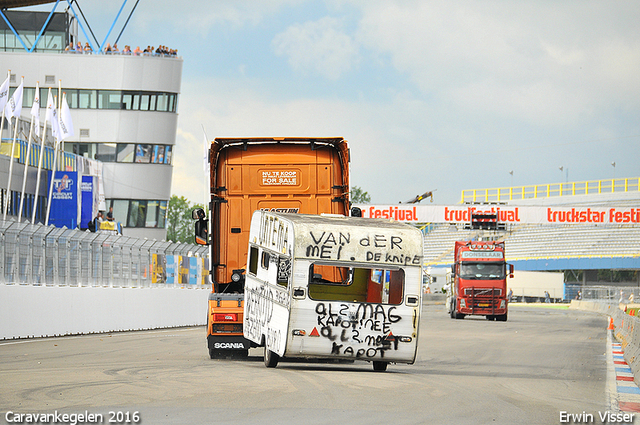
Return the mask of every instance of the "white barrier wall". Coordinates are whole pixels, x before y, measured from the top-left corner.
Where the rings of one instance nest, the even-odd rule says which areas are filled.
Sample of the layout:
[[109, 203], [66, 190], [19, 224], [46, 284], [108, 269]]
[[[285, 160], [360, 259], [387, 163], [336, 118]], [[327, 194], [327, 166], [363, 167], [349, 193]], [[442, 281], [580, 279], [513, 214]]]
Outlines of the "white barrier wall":
[[120, 331], [203, 325], [206, 324], [207, 299], [211, 288], [187, 289], [158, 287], [152, 288], [71, 287], [16, 285], [0, 285], [0, 339], [70, 335]]

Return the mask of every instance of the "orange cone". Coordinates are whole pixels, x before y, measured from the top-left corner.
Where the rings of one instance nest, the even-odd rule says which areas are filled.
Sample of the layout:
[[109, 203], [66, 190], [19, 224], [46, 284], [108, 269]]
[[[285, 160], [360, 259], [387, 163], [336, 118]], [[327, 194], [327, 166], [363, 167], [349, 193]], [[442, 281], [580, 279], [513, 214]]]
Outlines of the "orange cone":
[[609, 319], [609, 323], [608, 330], [614, 330], [613, 318], [611, 316]]

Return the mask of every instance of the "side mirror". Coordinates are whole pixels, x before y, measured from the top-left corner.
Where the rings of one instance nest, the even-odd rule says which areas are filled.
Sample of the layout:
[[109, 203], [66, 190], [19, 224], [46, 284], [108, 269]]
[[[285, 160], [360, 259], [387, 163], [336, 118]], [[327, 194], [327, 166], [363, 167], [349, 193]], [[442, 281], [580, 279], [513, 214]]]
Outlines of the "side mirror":
[[206, 214], [202, 208], [199, 208], [192, 211], [192, 219], [197, 220], [195, 224], [195, 240], [196, 244], [201, 245], [209, 245], [208, 236], [208, 221], [206, 218]]
[[199, 220], [204, 219], [206, 218], [206, 214], [202, 208], [197, 208], [192, 211], [192, 216], [193, 220]]
[[514, 266], [513, 264], [509, 264], [509, 277], [512, 278], [514, 277]]

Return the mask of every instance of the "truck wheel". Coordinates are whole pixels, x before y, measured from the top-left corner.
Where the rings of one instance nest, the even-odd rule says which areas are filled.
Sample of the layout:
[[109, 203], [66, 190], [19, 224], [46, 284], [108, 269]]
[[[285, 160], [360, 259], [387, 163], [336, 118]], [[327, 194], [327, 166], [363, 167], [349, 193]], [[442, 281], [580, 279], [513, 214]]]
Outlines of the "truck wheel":
[[386, 371], [388, 363], [387, 362], [377, 361], [373, 361], [373, 367], [374, 371], [381, 372]]
[[495, 316], [497, 321], [499, 321], [506, 322], [507, 320], [507, 314], [505, 313], [506, 314], [502, 315]]
[[496, 316], [491, 315], [487, 315], [486, 318], [486, 320], [491, 321], [495, 320], [496, 318]]
[[279, 360], [279, 356], [275, 353], [270, 350], [266, 347], [265, 346], [264, 357], [264, 363], [267, 368], [275, 368], [277, 365]]
[[214, 359], [218, 358], [219, 354], [219, 352], [218, 351], [213, 349], [209, 349], [209, 353], [210, 359]]
[[455, 319], [464, 319], [465, 315], [461, 313], [454, 312]]

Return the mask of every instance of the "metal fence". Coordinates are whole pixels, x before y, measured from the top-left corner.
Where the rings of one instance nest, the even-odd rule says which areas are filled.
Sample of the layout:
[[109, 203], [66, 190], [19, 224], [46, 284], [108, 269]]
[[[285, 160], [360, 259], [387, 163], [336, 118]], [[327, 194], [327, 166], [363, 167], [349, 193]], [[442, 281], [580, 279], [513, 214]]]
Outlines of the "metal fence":
[[583, 286], [579, 288], [581, 295], [581, 299], [586, 300], [603, 301], [617, 304], [621, 303], [625, 304], [630, 303], [640, 303], [640, 287], [624, 286]]
[[206, 246], [134, 238], [110, 233], [86, 231], [10, 221], [0, 221], [0, 284], [64, 286], [141, 287], [146, 287], [158, 285], [192, 287], [206, 285], [209, 265], [208, 251]]

